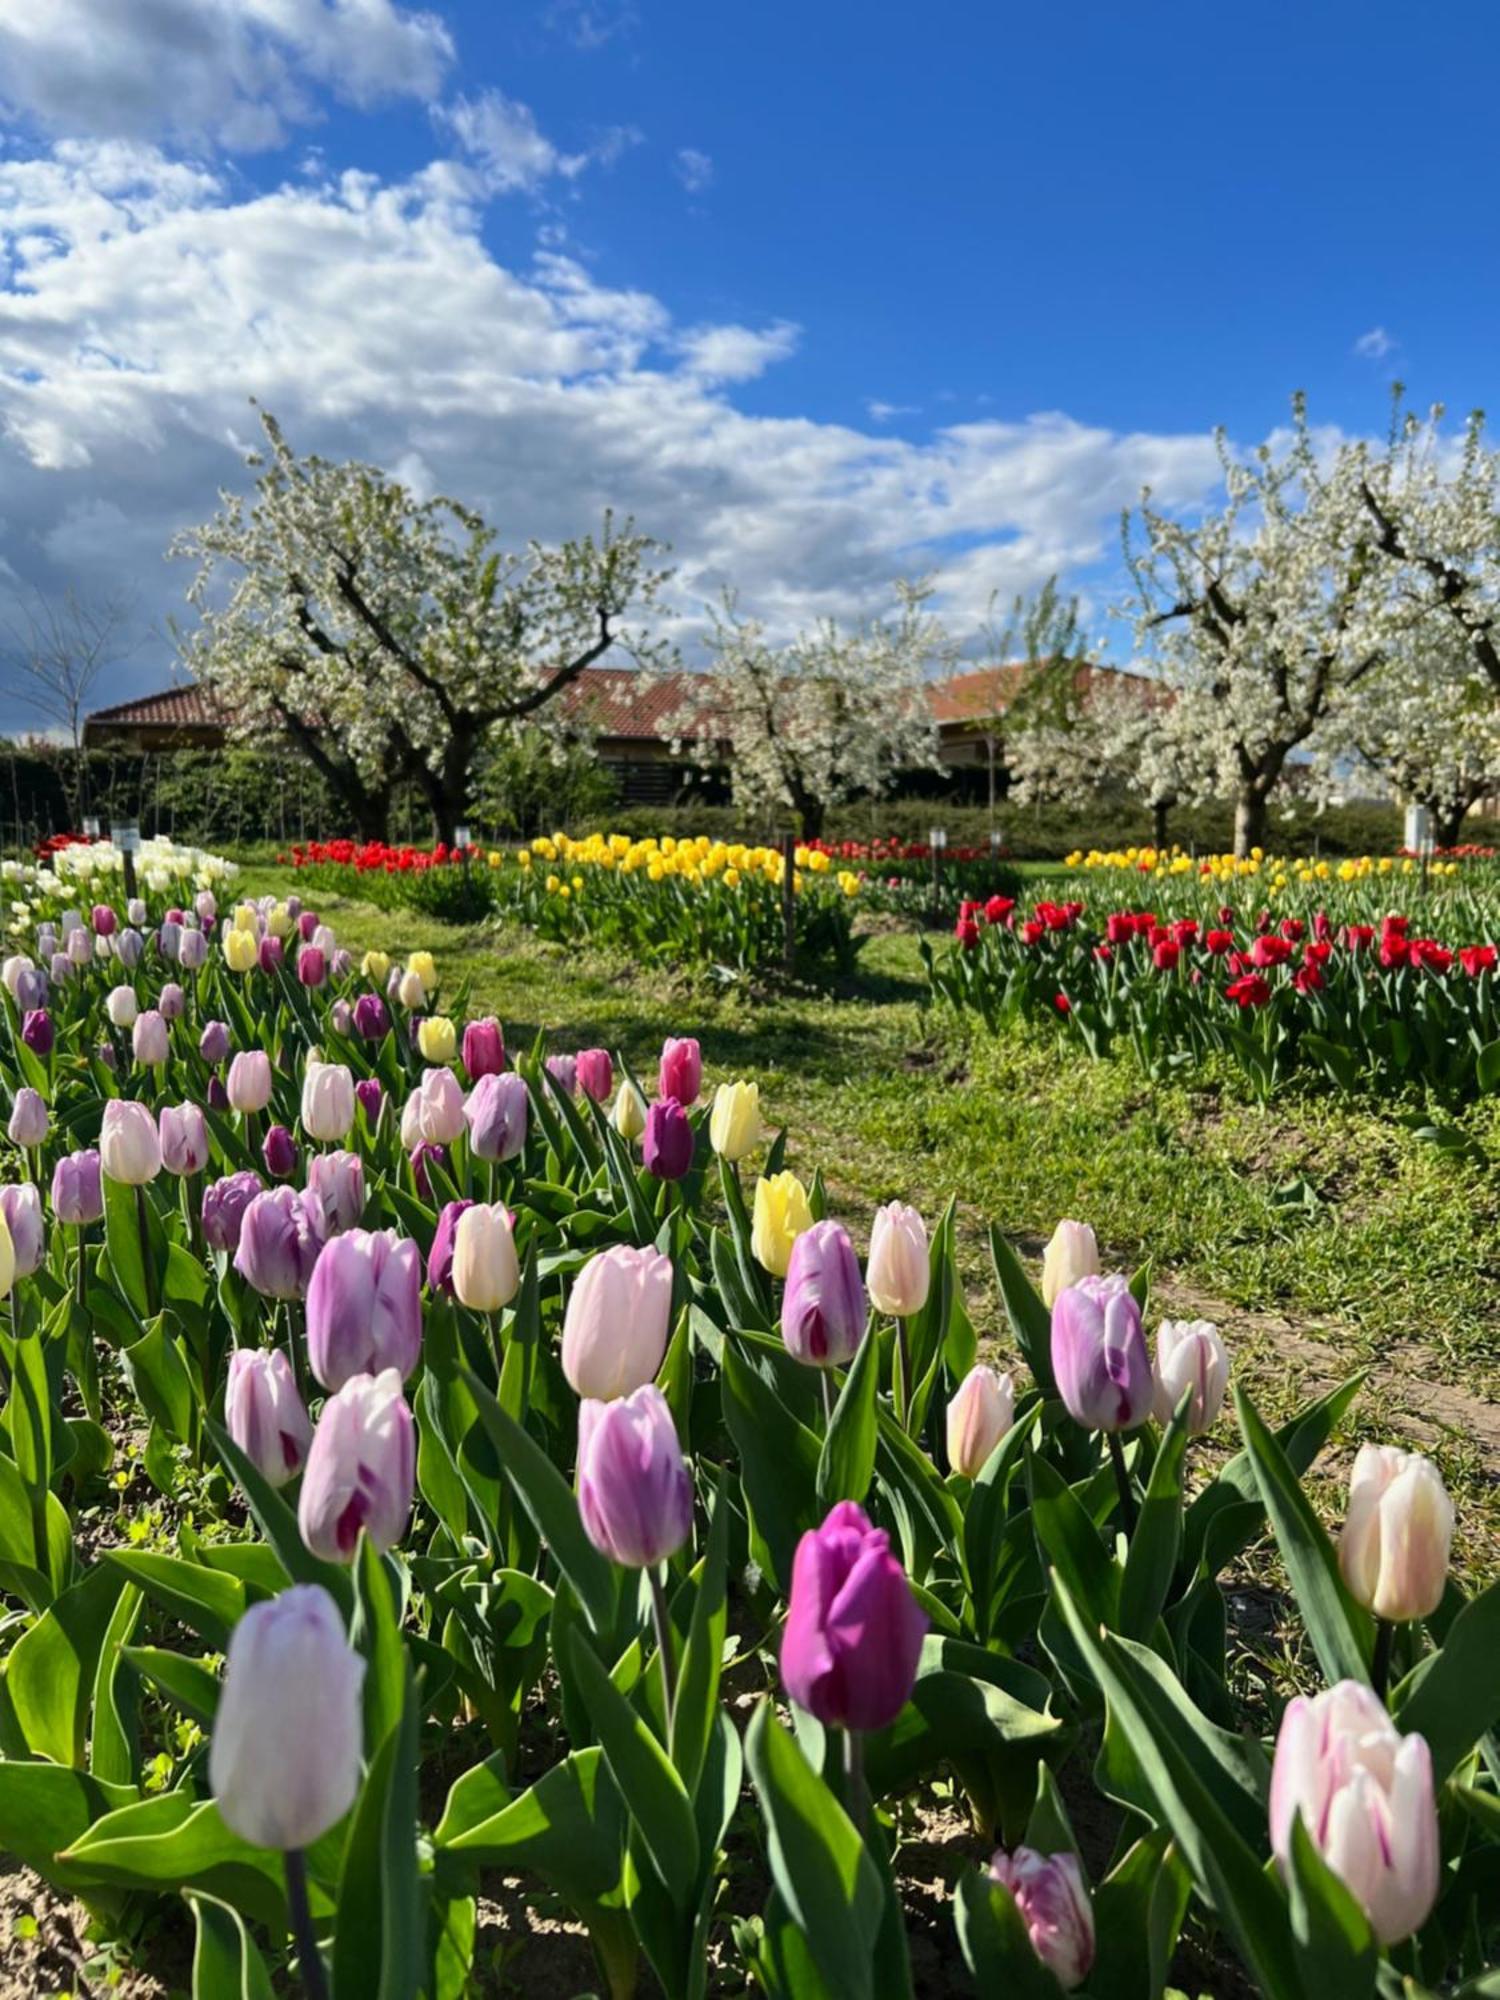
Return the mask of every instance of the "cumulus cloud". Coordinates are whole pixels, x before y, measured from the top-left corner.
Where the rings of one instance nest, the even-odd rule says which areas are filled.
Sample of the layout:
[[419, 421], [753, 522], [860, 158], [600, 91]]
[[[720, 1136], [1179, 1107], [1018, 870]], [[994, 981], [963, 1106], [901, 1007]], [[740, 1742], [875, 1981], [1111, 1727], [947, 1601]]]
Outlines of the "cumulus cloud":
[[281, 144], [292, 127], [315, 119], [319, 88], [362, 108], [396, 97], [435, 98], [454, 52], [449, 31], [435, 13], [386, 0], [130, 0], [0, 0], [0, 99], [12, 117], [29, 117], [52, 131], [137, 140], [163, 137], [248, 151]]
[[674, 170], [680, 182], [690, 195], [705, 192], [713, 181], [715, 172], [713, 159], [706, 153], [691, 146], [677, 150], [674, 161]]
[[875, 398], [866, 399], [865, 409], [872, 422], [883, 425], [890, 422], [898, 416], [918, 414], [921, 406], [910, 404], [895, 403]]
[[464, 153], [478, 165], [486, 193], [534, 192], [554, 176], [571, 182], [593, 164], [611, 166], [643, 138], [637, 127], [622, 125], [606, 128], [589, 147], [572, 153], [561, 150], [540, 129], [530, 108], [495, 89], [487, 89], [475, 98], [462, 97], [434, 109], [434, 121], [453, 136]]
[[[505, 267], [481, 240], [478, 209], [435, 168], [397, 184], [360, 174], [303, 177], [267, 192], [139, 145], [69, 142], [36, 159], [0, 161], [0, 251], [9, 273], [0, 333], [0, 560], [40, 587], [132, 585], [157, 629], [182, 608], [186, 572], [160, 560], [173, 531], [212, 512], [220, 487], [248, 484], [242, 454], [256, 433], [249, 397], [277, 413], [296, 448], [373, 461], [478, 506], [508, 542], [557, 541], [592, 528], [608, 505], [671, 545], [684, 629], [726, 582], [779, 630], [820, 614], [863, 615], [886, 605], [895, 576], [938, 569], [944, 608], [962, 631], [983, 618], [989, 599], [1110, 558], [1120, 509], [1148, 481], [1164, 505], [1192, 503], [1214, 487], [1218, 460], [1206, 435], [1122, 434], [1056, 414], [943, 428], [922, 442], [797, 416], [752, 414], [736, 407], [734, 386], [774, 367], [797, 343], [795, 326], [680, 325], [656, 296], [603, 283], [585, 263], [548, 249], [523, 273]], [[105, 699], [165, 678], [166, 647], [140, 650]]]

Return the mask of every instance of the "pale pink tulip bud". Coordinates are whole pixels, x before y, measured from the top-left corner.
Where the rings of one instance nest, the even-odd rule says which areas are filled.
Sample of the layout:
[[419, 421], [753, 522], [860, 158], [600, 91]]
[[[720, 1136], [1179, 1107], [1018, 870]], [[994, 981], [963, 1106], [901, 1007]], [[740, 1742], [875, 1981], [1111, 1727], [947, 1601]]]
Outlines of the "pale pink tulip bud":
[[231, 1107], [239, 1113], [253, 1113], [264, 1109], [270, 1100], [272, 1089], [272, 1075], [269, 1057], [264, 1050], [246, 1050], [236, 1054], [231, 1061], [226, 1080], [226, 1090]]
[[977, 1476], [1014, 1422], [1014, 1385], [1011, 1376], [979, 1363], [969, 1372], [946, 1407], [946, 1435], [950, 1469], [971, 1479]]
[[238, 1349], [230, 1356], [225, 1395], [226, 1428], [234, 1442], [273, 1488], [286, 1484], [305, 1465], [312, 1438], [312, 1428], [297, 1389], [287, 1357], [281, 1349]]
[[454, 1292], [463, 1305], [480, 1312], [496, 1312], [510, 1303], [519, 1288], [520, 1274], [509, 1214], [503, 1203], [476, 1203], [459, 1217], [455, 1234], [451, 1279]]
[[352, 1076], [347, 1067], [310, 1058], [307, 1063], [301, 1099], [301, 1121], [305, 1135], [322, 1144], [344, 1139], [352, 1128], [355, 1114], [355, 1102]]
[[668, 1339], [673, 1279], [671, 1260], [653, 1249], [615, 1246], [594, 1256], [579, 1273], [567, 1302], [561, 1351], [562, 1367], [569, 1384], [580, 1397], [604, 1402], [617, 1399], [653, 1380], [661, 1366]]
[[1221, 1410], [1230, 1374], [1228, 1355], [1217, 1327], [1206, 1321], [1163, 1321], [1158, 1331], [1155, 1376], [1154, 1416], [1162, 1425], [1170, 1421], [1185, 1391], [1193, 1392], [1187, 1420], [1191, 1434], [1198, 1435], [1211, 1429]]
[[102, 1170], [105, 1177], [122, 1185], [142, 1185], [155, 1179], [162, 1167], [161, 1144], [157, 1126], [146, 1104], [113, 1098], [104, 1107], [99, 1147]]
[[1440, 1605], [1447, 1579], [1455, 1510], [1437, 1470], [1426, 1457], [1394, 1447], [1367, 1443], [1360, 1448], [1352, 1470], [1348, 1514], [1339, 1545], [1339, 1566], [1354, 1599], [1381, 1618], [1398, 1623], [1428, 1616]]
[[1050, 1309], [1061, 1292], [1077, 1284], [1083, 1277], [1099, 1275], [1101, 1267], [1095, 1233], [1089, 1225], [1071, 1220], [1063, 1220], [1058, 1223], [1044, 1253], [1041, 1291], [1044, 1304]]
[[205, 1119], [202, 1110], [195, 1104], [185, 1103], [175, 1107], [164, 1107], [159, 1115], [159, 1131], [163, 1165], [167, 1172], [179, 1176], [189, 1176], [202, 1172], [207, 1163], [209, 1148]]
[[930, 1261], [925, 1225], [916, 1208], [893, 1201], [875, 1213], [865, 1282], [872, 1305], [879, 1312], [903, 1318], [916, 1314], [926, 1302], [930, 1283]]
[[1077, 1858], [1069, 1852], [1045, 1855], [1022, 1845], [1010, 1853], [996, 1852], [987, 1872], [1010, 1893], [1023, 1920], [1035, 1952], [1065, 1991], [1075, 1989], [1087, 1976], [1094, 1962], [1096, 1937], [1093, 1909]]

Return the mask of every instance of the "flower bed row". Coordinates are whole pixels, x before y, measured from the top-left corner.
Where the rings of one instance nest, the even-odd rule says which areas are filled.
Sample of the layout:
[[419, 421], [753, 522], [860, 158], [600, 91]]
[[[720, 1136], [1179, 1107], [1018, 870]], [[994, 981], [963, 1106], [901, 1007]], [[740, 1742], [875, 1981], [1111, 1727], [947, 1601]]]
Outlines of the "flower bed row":
[[1099, 1058], [1123, 1041], [1153, 1076], [1215, 1054], [1234, 1061], [1260, 1096], [1267, 1096], [1300, 1070], [1324, 1075], [1343, 1090], [1399, 1090], [1416, 1083], [1453, 1102], [1500, 1086], [1500, 999], [1497, 995], [1497, 947], [1487, 940], [1449, 946], [1419, 932], [1414, 918], [1389, 913], [1378, 922], [1335, 921], [1321, 908], [1310, 919], [1259, 912], [1248, 924], [1227, 904], [1206, 921], [1149, 910], [1117, 909], [1092, 922], [1083, 901], [1036, 903], [1028, 915], [1009, 897], [962, 905], [952, 946], [938, 954], [923, 944], [933, 990], [955, 1007], [976, 1010], [993, 1031], [1012, 1018], [1051, 1022]]
[[[296, 846], [284, 857], [313, 891], [337, 890], [391, 905], [410, 905], [437, 916], [465, 919], [488, 913], [519, 921], [549, 940], [617, 948], [637, 958], [711, 964], [743, 972], [778, 963], [784, 957], [783, 858], [779, 850], [707, 839], [645, 839], [599, 834], [578, 841], [557, 833], [514, 851], [390, 848], [378, 843], [330, 842]], [[794, 862], [796, 962], [805, 969], [851, 970], [858, 950], [852, 921], [861, 878], [817, 848], [798, 848]]]
[[[0, 1193], [0, 1345], [8, 1386], [0, 1453], [1, 1847], [88, 1905], [103, 1935], [152, 1939], [185, 1907], [196, 1927], [197, 2000], [293, 1984], [338, 2000], [427, 2000], [474, 1991], [477, 1903], [493, 1874], [585, 1928], [613, 2000], [636, 1992], [643, 1960], [669, 1996], [754, 1989], [799, 2000], [911, 1994], [902, 1850], [913, 1804], [962, 1800], [973, 1831], [950, 1902], [954, 1950], [982, 1992], [1150, 1999], [1234, 1956], [1269, 2000], [1492, 1990], [1497, 1928], [1500, 1585], [1468, 1598], [1448, 1571], [1454, 1511], [1429, 1461], [1365, 1445], [1335, 1544], [1300, 1482], [1355, 1403], [1351, 1381], [1270, 1431], [1240, 1389], [1234, 1455], [1199, 1443], [1221, 1426], [1231, 1359], [1217, 1328], [1163, 1322], [1151, 1343], [1147, 1278], [1105, 1273], [1090, 1229], [1060, 1223], [1037, 1278], [990, 1232], [1014, 1372], [984, 1362], [957, 1273], [953, 1204], [933, 1224], [897, 1200], [873, 1214], [864, 1258], [817, 1174], [795, 1174], [749, 1079], [709, 1085], [695, 1039], [669, 1040], [648, 1087], [608, 1050], [507, 1052], [499, 1023], [446, 1010], [438, 965], [352, 957], [294, 902], [220, 909], [210, 893], [131, 926], [110, 905], [64, 914], [3, 966], [0, 1055], [13, 1175]], [[1270, 1531], [1307, 1645], [1307, 1687], [1278, 1714], [1246, 1711], [1229, 1665], [1227, 1574]], [[155, 1498], [128, 1523], [108, 1512], [120, 1480]]]

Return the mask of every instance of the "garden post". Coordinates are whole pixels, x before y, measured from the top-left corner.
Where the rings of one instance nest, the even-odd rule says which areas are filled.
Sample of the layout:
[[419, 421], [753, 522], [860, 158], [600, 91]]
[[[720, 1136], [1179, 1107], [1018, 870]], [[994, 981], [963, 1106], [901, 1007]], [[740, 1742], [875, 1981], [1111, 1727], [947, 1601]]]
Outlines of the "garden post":
[[784, 833], [781, 842], [783, 864], [782, 883], [782, 909], [784, 933], [783, 955], [785, 972], [790, 975], [795, 971], [796, 949], [795, 924], [795, 910], [796, 836], [791, 833]]

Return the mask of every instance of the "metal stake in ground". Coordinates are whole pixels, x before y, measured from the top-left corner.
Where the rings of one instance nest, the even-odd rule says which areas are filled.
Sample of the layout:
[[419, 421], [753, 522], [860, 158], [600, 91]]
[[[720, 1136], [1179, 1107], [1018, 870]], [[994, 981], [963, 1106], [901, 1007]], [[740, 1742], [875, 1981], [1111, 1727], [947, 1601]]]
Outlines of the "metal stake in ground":
[[797, 838], [792, 832], [782, 835], [781, 848], [783, 865], [782, 876], [782, 909], [784, 936], [783, 951], [784, 969], [789, 976], [795, 972], [796, 948], [795, 925], [796, 863]]

